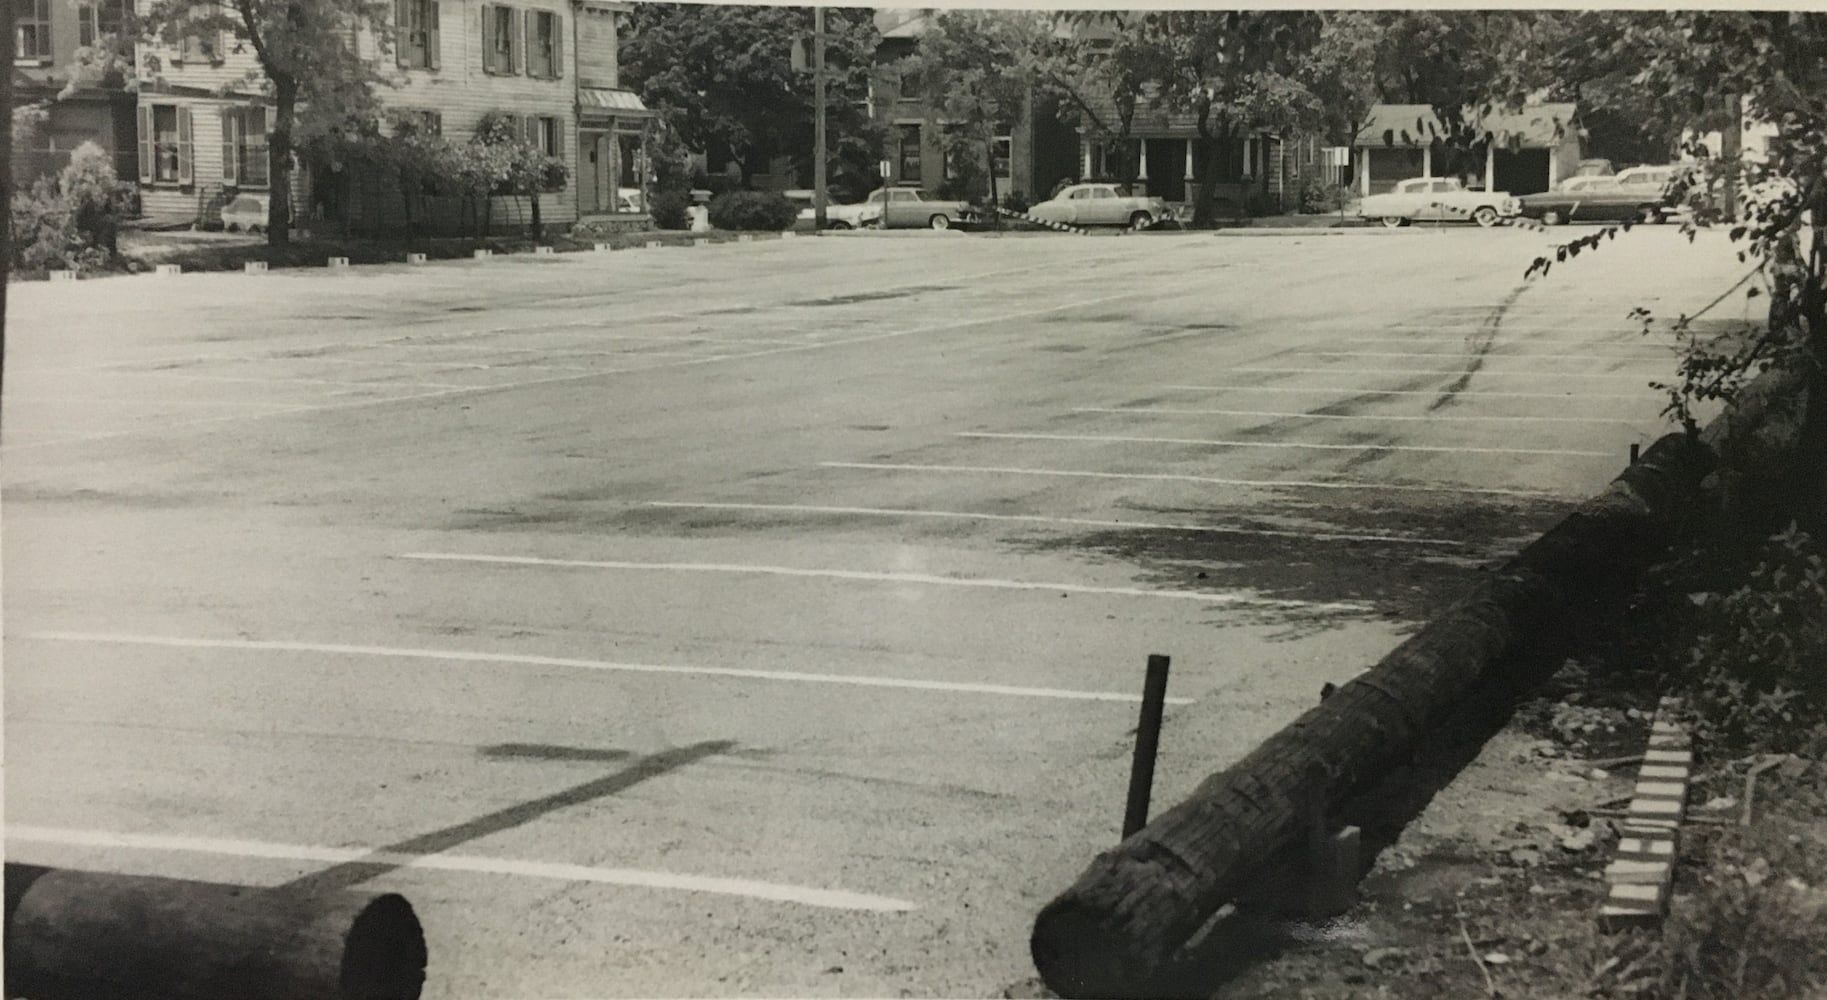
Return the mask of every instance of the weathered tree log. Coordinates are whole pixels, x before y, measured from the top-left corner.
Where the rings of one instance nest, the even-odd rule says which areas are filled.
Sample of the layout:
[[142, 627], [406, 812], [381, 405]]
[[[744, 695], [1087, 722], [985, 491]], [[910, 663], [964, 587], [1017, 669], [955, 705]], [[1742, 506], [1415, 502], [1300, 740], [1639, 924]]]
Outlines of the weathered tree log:
[[1525, 688], [1558, 665], [1558, 657], [1521, 657], [1517, 652], [1553, 650], [1563, 635], [1626, 595], [1637, 579], [1675, 540], [1710, 463], [1709, 453], [1674, 434], [1657, 442], [1607, 488], [1490, 575], [1466, 597], [1409, 639], [1370, 671], [1346, 684], [1230, 768], [1208, 779], [1188, 798], [1115, 848], [1098, 856], [1077, 882], [1040, 912], [1031, 937], [1032, 958], [1046, 985], [1064, 997], [1140, 997], [1161, 991], [1177, 952], [1263, 866], [1307, 834], [1313, 820], [1383, 773], [1409, 759], [1419, 739], [1475, 690], [1491, 683]]
[[7, 995], [43, 1000], [122, 1000], [126, 998], [180, 1000], [417, 1000], [423, 987], [428, 956], [422, 929], [409, 903], [400, 895], [343, 892], [316, 894], [149, 877], [34, 867], [6, 863], [5, 981]]

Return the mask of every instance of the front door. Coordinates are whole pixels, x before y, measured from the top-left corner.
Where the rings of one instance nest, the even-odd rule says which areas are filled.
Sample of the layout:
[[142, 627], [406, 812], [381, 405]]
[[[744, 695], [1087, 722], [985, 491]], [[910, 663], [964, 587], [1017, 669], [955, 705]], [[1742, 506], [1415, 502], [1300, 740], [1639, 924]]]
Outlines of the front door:
[[613, 164], [613, 149], [608, 132], [580, 130], [579, 147], [583, 155], [580, 183], [581, 211], [587, 214], [607, 213], [614, 211], [615, 199]]

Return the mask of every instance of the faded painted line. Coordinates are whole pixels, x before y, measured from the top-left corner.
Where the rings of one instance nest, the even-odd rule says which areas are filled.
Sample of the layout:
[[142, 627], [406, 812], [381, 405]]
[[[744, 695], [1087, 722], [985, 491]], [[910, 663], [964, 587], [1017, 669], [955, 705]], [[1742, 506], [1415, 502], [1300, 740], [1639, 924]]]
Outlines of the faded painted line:
[[958, 432], [955, 437], [982, 439], [1167, 444], [1246, 448], [1271, 448], [1371, 452], [1411, 452], [1557, 456], [1616, 458], [1615, 453], [1585, 450], [1444, 446], [1338, 444], [1140, 436], [1073, 434]]
[[[1632, 347], [1659, 355], [1667, 355], [1673, 353], [1674, 345], [1642, 343], [1640, 335], [1608, 332], [1600, 332], [1587, 336], [1550, 337], [1544, 336], [1528, 336], [1504, 340], [1503, 347], [1524, 347], [1536, 344], [1582, 344], [1591, 346]], [[1366, 336], [1339, 338], [1340, 343], [1438, 344], [1462, 344], [1474, 338], [1474, 334], [1469, 333], [1463, 336], [1447, 337], [1413, 336], [1385, 337]], [[1603, 339], [1614, 336], [1626, 338], [1611, 343]], [[1508, 334], [1512, 332], [1507, 325], [1499, 329], [1501, 333]], [[1508, 356], [1499, 350], [1494, 350], [1491, 356]]]
[[970, 578], [899, 572], [815, 569], [767, 565], [707, 563], [657, 563], [609, 560], [580, 560], [453, 553], [403, 553], [400, 559], [564, 568], [756, 575], [973, 588], [1084, 594], [1089, 595], [1185, 600], [1205, 603], [1357, 612], [1367, 609], [1362, 603], [1318, 602], [1267, 598], [1238, 593], [1206, 593], [985, 578]]
[[[98, 371], [79, 369], [95, 375], [116, 376], [158, 377], [199, 381], [289, 386], [315, 385], [378, 388], [423, 388], [460, 389], [471, 388], [454, 383], [426, 382], [376, 382], [297, 377], [268, 378], [244, 376], [226, 376], [163, 370], [116, 370]], [[51, 370], [40, 369], [19, 373], [26, 376], [39, 375]]]
[[[1469, 374], [1463, 369], [1449, 370], [1399, 369], [1246, 367], [1235, 367], [1227, 371], [1243, 373], [1282, 374], [1349, 374], [1463, 376]], [[1590, 373], [1493, 371], [1486, 369], [1480, 369], [1474, 373], [1477, 377], [1497, 376], [1502, 377], [1621, 379], [1645, 381], [1653, 377], [1649, 375], [1635, 375], [1616, 373]]]
[[[479, 386], [449, 386], [436, 391], [356, 401], [303, 406], [273, 413], [164, 424], [153, 428], [144, 427], [4, 446], [5, 452], [121, 438], [159, 432], [177, 427], [232, 421], [253, 421], [272, 416], [339, 411], [492, 393], [502, 393], [533, 387], [566, 384], [621, 374], [635, 374], [728, 361], [738, 361], [785, 354], [828, 349], [1005, 322], [1104, 304], [1108, 302], [1159, 294], [1150, 290], [1137, 290], [1033, 309], [827, 341], [806, 343], [748, 352], [690, 358], [673, 362], [624, 368], [607, 368], [586, 373]], [[323, 382], [368, 388], [406, 387], [404, 383]], [[416, 383], [412, 385], [433, 385], [437, 383]], [[297, 380], [275, 380], [284, 383]]]
[[1248, 536], [1285, 537], [1307, 540], [1378, 542], [1432, 546], [1464, 547], [1467, 543], [1457, 540], [1396, 535], [1175, 524], [1140, 521], [904, 509], [786, 504], [648, 501], [644, 506], [667, 509], [715, 510], [973, 520], [1116, 529], [1173, 531]]
[[[1158, 388], [1187, 391], [1224, 391], [1317, 394], [1347, 393], [1362, 396], [1416, 396], [1439, 397], [1441, 390], [1372, 390], [1349, 386], [1314, 386], [1208, 385], [1166, 384]], [[1488, 396], [1492, 397], [1553, 399], [1567, 401], [1582, 399], [1608, 399], [1642, 401], [1652, 397], [1642, 393], [1538, 392], [1467, 389], [1457, 392], [1456, 396]]]
[[1393, 484], [1364, 482], [1279, 480], [1247, 480], [1179, 474], [1149, 473], [1127, 473], [1006, 467], [846, 462], [820, 462], [821, 467], [897, 471], [938, 472], [1042, 476], [1143, 481], [1168, 481], [1274, 489], [1324, 489], [1493, 495], [1572, 500], [1570, 496], [1543, 491], [1439, 485]]
[[[1356, 351], [1350, 352], [1328, 351], [1296, 351], [1292, 353], [1308, 356], [1328, 358], [1362, 358], [1369, 357], [1392, 358], [1454, 358], [1463, 357], [1465, 352], [1437, 352]], [[1484, 355], [1484, 360], [1509, 359], [1542, 360], [1619, 361], [1644, 360], [1648, 355], [1606, 354], [1521, 354], [1497, 352], [1491, 352]], [[1495, 374], [1508, 374], [1503, 371]]]
[[303, 404], [293, 404], [251, 401], [213, 400], [196, 400], [161, 398], [147, 399], [89, 396], [21, 396], [9, 394], [6, 399], [7, 403], [15, 405], [93, 405], [97, 404], [108, 405], [153, 407], [180, 406], [273, 409], [292, 410]]
[[[725, 677], [745, 679], [1050, 699], [1057, 700], [1132, 703], [1142, 700], [1135, 694], [914, 679], [731, 668], [644, 664], [536, 655], [269, 640], [222, 639], [47, 631], [19, 635], [29, 640], [148, 646], [194, 649], [225, 649], [425, 660], [440, 662], [490, 663], [660, 675]], [[1168, 698], [1170, 704], [1192, 704], [1191, 698]]]
[[1487, 422], [1498, 423], [1537, 422], [1583, 424], [1604, 423], [1634, 426], [1641, 422], [1615, 418], [1560, 417], [1542, 416], [1412, 415], [1350, 414], [1332, 414], [1295, 411], [1268, 411], [1221, 409], [1148, 407], [1075, 407], [1071, 412], [1153, 415], [1219, 415], [1257, 418], [1418, 422]]
[[911, 902], [887, 897], [753, 880], [689, 875], [664, 871], [600, 867], [456, 854], [416, 854], [314, 846], [250, 840], [125, 833], [10, 824], [4, 829], [9, 848], [12, 843], [29, 843], [81, 848], [203, 854], [211, 856], [331, 864], [371, 863], [410, 868], [543, 879], [712, 894], [838, 910], [874, 912], [908, 912], [918, 908]]

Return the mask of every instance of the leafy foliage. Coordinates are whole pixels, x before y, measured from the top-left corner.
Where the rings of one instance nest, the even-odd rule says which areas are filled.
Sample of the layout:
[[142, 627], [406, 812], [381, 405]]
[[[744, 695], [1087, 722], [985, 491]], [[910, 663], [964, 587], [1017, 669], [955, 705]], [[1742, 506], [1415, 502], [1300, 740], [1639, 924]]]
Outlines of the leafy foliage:
[[[358, 32], [372, 37], [384, 56], [392, 43], [391, 5], [384, 0], [227, 0], [207, 6], [186, 0], [153, 0], [143, 19], [143, 32], [169, 45], [180, 45], [186, 37], [225, 33], [254, 49], [258, 67], [242, 82], [264, 89], [274, 100], [268, 147], [271, 179], [267, 233], [270, 245], [282, 245], [290, 240], [292, 160], [294, 145], [332, 132], [356, 132], [379, 117], [373, 87], [384, 80], [380, 66], [386, 61], [365, 59], [355, 46]], [[157, 54], [148, 55], [144, 71], [156, 79], [164, 68]]]
[[692, 200], [688, 192], [681, 190], [661, 190], [652, 197], [651, 215], [657, 227], [664, 230], [684, 230], [690, 228], [689, 210]]
[[83, 271], [101, 270], [113, 264], [118, 257], [117, 232], [131, 202], [132, 187], [117, 180], [107, 153], [93, 142], [85, 142], [73, 152], [69, 165], [56, 177], [41, 177], [29, 189], [14, 193], [11, 205], [11, 263], [15, 270], [69, 269]]
[[956, 182], [940, 194], [977, 201], [999, 201], [994, 168], [996, 136], [1007, 134], [1021, 115], [1037, 80], [1036, 59], [1050, 30], [1048, 20], [1034, 11], [945, 10], [933, 16], [914, 53], [904, 62], [904, 78], [915, 75], [925, 86], [927, 103], [947, 125], [943, 135], [946, 155], [955, 163]]
[[1795, 748], [1791, 741], [1827, 715], [1827, 567], [1816, 542], [1793, 525], [1770, 540], [1757, 563], [1733, 591], [1705, 596], [1698, 609], [1698, 634], [1682, 666], [1695, 694], [1692, 701], [1715, 743], [1727, 748], [1786, 751]]
[[[639, 92], [686, 148], [702, 153], [721, 146], [740, 166], [743, 178], [765, 170], [770, 156], [788, 155], [805, 164], [813, 147], [813, 77], [790, 66], [793, 41], [811, 39], [813, 17], [810, 9], [671, 3], [636, 4], [621, 43], [621, 72], [626, 85]], [[826, 8], [829, 145], [833, 160], [858, 163], [867, 171], [876, 162], [882, 138], [866, 111], [877, 34], [871, 9]]]
[[793, 202], [777, 192], [737, 191], [718, 196], [709, 203], [709, 220], [714, 227], [725, 230], [778, 232], [791, 227], [797, 219], [800, 210]]

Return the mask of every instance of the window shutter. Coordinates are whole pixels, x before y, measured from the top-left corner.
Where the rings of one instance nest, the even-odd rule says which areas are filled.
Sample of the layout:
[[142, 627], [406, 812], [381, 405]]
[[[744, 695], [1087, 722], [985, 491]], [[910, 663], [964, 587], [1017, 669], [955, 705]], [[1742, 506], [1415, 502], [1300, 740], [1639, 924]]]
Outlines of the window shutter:
[[529, 47], [523, 56], [524, 69], [527, 75], [534, 76], [538, 75], [534, 68], [530, 46], [537, 43], [537, 12], [532, 10], [525, 10], [516, 21], [516, 25]]
[[138, 116], [138, 135], [139, 179], [141, 184], [151, 184], [153, 180], [154, 164], [153, 144], [155, 139], [153, 120], [153, 109], [151, 105], [142, 104], [137, 108]]
[[94, 44], [97, 32], [97, 8], [92, 4], [84, 3], [77, 6], [79, 30], [79, 46], [88, 47]]
[[436, 70], [441, 68], [441, 39], [439, 25], [440, 3], [436, 0], [428, 0], [425, 10], [425, 44], [428, 68]]
[[413, 0], [395, 0], [394, 9], [396, 64], [404, 68], [410, 66], [409, 52], [412, 46], [410, 19], [410, 4]]
[[525, 28], [525, 19], [509, 16], [510, 40], [508, 73], [517, 75], [525, 72], [527, 68]]
[[552, 76], [556, 79], [564, 77], [563, 19], [559, 14], [555, 13], [550, 15], [552, 19]]
[[178, 106], [176, 110], [178, 130], [178, 180], [181, 185], [189, 185], [194, 183], [194, 159], [192, 109], [185, 106]]
[[496, 54], [497, 48], [496, 31], [497, 23], [494, 15], [495, 7], [491, 4], [485, 4], [481, 7], [483, 64], [484, 71], [490, 73], [496, 72]]
[[238, 132], [240, 131], [239, 109], [220, 108], [222, 153], [222, 172], [224, 184], [233, 186], [238, 184], [237, 163]]

